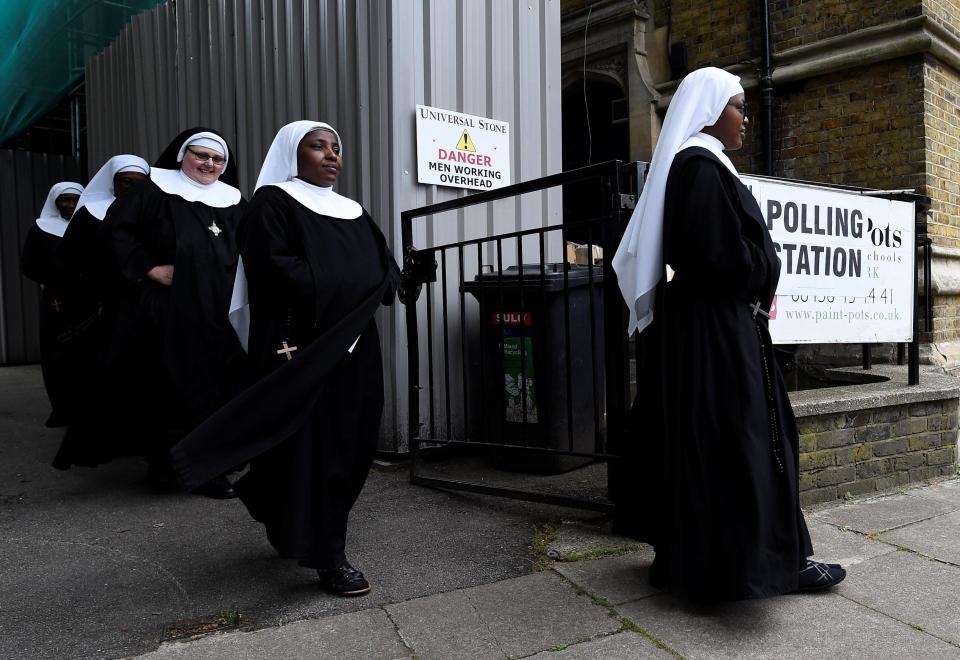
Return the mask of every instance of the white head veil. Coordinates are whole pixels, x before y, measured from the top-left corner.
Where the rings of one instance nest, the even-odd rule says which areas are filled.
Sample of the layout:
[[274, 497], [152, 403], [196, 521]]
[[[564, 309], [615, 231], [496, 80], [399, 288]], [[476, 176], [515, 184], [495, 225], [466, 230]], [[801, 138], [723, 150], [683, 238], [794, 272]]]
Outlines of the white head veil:
[[204, 147], [221, 154], [224, 158], [224, 170], [229, 160], [229, 150], [224, 139], [215, 133], [205, 131], [194, 134], [184, 141], [177, 155], [177, 162], [182, 162], [188, 147], [195, 145], [200, 147]]
[[51, 187], [39, 216], [36, 220], [37, 226], [45, 232], [62, 238], [66, 230], [69, 220], [63, 219], [56, 205], [56, 201], [59, 196], [65, 194], [71, 194], [82, 195], [84, 188], [81, 184], [74, 182], [59, 182]]
[[675, 156], [687, 140], [718, 120], [730, 98], [743, 92], [739, 78], [721, 69], [708, 67], [691, 72], [684, 78], [672, 99], [655, 149], [643, 190], [612, 262], [613, 267], [617, 275], [620, 289], [630, 311], [628, 334], [642, 330], [652, 322], [655, 288], [664, 273], [662, 247], [664, 200], [667, 178]]
[[[303, 120], [289, 123], [279, 130], [267, 152], [254, 191], [264, 186], [277, 186], [305, 207], [319, 214], [340, 219], [351, 219], [359, 217], [364, 211], [359, 204], [334, 192], [331, 187], [321, 187], [310, 184], [298, 178], [297, 153], [300, 142], [308, 133], [318, 129], [328, 130], [335, 135], [342, 151], [342, 143], [339, 135], [334, 128], [323, 122]], [[249, 327], [250, 321], [247, 280], [241, 257], [238, 266], [229, 311], [229, 319], [244, 350], [248, 350]]]
[[[219, 180], [209, 184], [203, 184], [195, 181], [183, 173], [182, 169], [166, 169], [155, 165], [150, 169], [150, 180], [166, 193], [179, 196], [189, 202], [198, 202], [214, 208], [224, 208], [236, 205], [242, 200], [242, 194], [238, 189]], [[182, 163], [188, 147], [192, 145], [201, 146], [222, 154], [225, 160], [221, 172], [226, 172], [229, 161], [229, 149], [224, 139], [216, 133], [204, 131], [190, 135], [180, 146], [176, 156], [176, 163]], [[161, 155], [160, 162], [165, 159], [166, 151]]]
[[332, 132], [336, 137], [342, 152], [343, 146], [339, 135], [334, 128], [323, 122], [302, 120], [287, 124], [279, 130], [266, 155], [254, 190], [267, 185], [273, 185], [279, 187], [299, 202], [311, 210], [322, 215], [343, 219], [352, 219], [360, 216], [363, 210], [359, 204], [334, 192], [332, 187], [321, 187], [310, 184], [298, 178], [297, 157], [298, 146], [303, 137], [314, 130], [323, 129]]
[[78, 203], [77, 210], [83, 207], [97, 219], [102, 220], [111, 204], [115, 201], [114, 188], [114, 177], [121, 172], [139, 172], [149, 176], [150, 167], [144, 159], [138, 156], [127, 154], [113, 156], [105, 163], [90, 181]]

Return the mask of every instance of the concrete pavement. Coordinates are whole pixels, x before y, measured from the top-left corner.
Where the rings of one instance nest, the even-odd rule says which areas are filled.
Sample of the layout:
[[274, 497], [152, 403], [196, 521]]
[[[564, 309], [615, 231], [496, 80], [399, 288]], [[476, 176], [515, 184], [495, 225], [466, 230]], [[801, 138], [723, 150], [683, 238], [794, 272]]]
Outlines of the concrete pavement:
[[[147, 490], [140, 461], [118, 461], [97, 469], [58, 472], [48, 467], [61, 433], [41, 428], [47, 409], [36, 368], [4, 368], [0, 376], [0, 658], [231, 658], [488, 658], [533, 657], [540, 659], [637, 658], [960, 658], [960, 481], [953, 480], [880, 498], [853, 501], [807, 514], [818, 558], [843, 562], [850, 574], [835, 591], [693, 609], [650, 587], [645, 574], [653, 555], [649, 548], [608, 536], [595, 514], [412, 487], [402, 471], [374, 471], [351, 521], [350, 555], [373, 581], [373, 594], [357, 599], [336, 598], [320, 592], [310, 572], [275, 557], [260, 530], [237, 501], [218, 502], [180, 494], [157, 496]], [[167, 638], [219, 627], [227, 630], [174, 640]]]

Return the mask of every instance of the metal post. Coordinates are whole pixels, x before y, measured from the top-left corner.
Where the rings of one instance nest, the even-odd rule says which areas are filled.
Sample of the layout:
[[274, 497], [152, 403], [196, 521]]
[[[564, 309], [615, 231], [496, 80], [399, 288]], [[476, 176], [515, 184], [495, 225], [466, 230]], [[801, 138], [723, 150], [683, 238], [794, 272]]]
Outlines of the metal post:
[[931, 304], [930, 240], [927, 234], [926, 221], [926, 214], [930, 207], [930, 198], [922, 198], [915, 201], [915, 221], [917, 241], [917, 245], [923, 248], [924, 303], [925, 310], [920, 310], [919, 293], [918, 270], [916, 267], [913, 277], [913, 297], [914, 303], [913, 326], [913, 338], [908, 347], [908, 385], [918, 385], [920, 381], [919, 370], [920, 314], [924, 312], [924, 318], [928, 323], [926, 329], [928, 333], [932, 330], [929, 324], [932, 320]]

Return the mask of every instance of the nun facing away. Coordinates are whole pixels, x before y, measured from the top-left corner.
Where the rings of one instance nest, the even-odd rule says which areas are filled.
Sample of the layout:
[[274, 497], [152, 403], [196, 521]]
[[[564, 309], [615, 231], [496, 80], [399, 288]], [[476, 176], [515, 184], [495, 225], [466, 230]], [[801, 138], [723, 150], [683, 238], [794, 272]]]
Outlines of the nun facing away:
[[117, 418], [116, 412], [104, 416], [103, 394], [110, 391], [111, 384], [99, 381], [102, 373], [98, 360], [103, 353], [114, 324], [118, 291], [116, 285], [116, 269], [111, 267], [113, 259], [108, 247], [98, 240], [98, 229], [107, 211], [117, 197], [121, 197], [147, 178], [150, 170], [148, 163], [139, 156], [124, 154], [111, 157], [91, 179], [77, 203], [77, 208], [57, 249], [57, 256], [64, 270], [66, 291], [70, 304], [69, 312], [73, 329], [70, 340], [72, 358], [70, 362], [71, 376], [76, 384], [74, 395], [76, 402], [68, 429], [53, 462], [54, 468], [67, 469], [73, 465], [92, 466], [108, 461], [115, 452], [112, 436], [105, 424]]
[[[738, 78], [712, 66], [690, 73], [680, 85], [669, 106], [644, 189], [612, 264], [630, 313], [628, 332], [642, 331], [643, 361], [638, 370], [638, 395], [631, 412], [630, 445], [619, 467], [636, 489], [617, 494], [616, 527], [655, 546], [655, 559], [650, 569], [650, 583], [700, 601], [748, 599], [831, 587], [846, 577], [843, 568], [811, 561], [812, 544], [798, 501], [798, 434], [791, 406], [773, 354], [767, 316], [778, 283], [780, 264], [758, 205], [724, 151], [742, 148], [748, 122], [743, 91]], [[666, 262], [676, 273], [669, 283], [664, 276]]]
[[[146, 453], [151, 481], [158, 488], [172, 484], [173, 475], [167, 450], [236, 393], [242, 384], [244, 355], [227, 317], [238, 258], [237, 237], [246, 203], [237, 186], [236, 163], [224, 137], [209, 128], [195, 127], [176, 136], [152, 167], [148, 179], [110, 205], [98, 233], [110, 248], [124, 288], [110, 345], [105, 360], [105, 371], [115, 375], [114, 387], [124, 388], [131, 441], [141, 443], [137, 453]], [[209, 483], [199, 484], [196, 493], [215, 498], [235, 497], [227, 478], [213, 474]]]
[[74, 182], [60, 182], [51, 187], [39, 216], [28, 230], [21, 257], [21, 268], [25, 276], [41, 285], [41, 306], [39, 315], [41, 366], [43, 381], [53, 410], [45, 423], [49, 427], [65, 426], [71, 415], [71, 400], [74, 394], [69, 384], [70, 372], [68, 344], [71, 336], [71, 326], [64, 289], [64, 273], [56, 254], [57, 248], [69, 224], [81, 194], [84, 190], [83, 186]]
[[244, 294], [235, 290], [233, 306], [241, 319], [249, 311], [249, 357], [261, 379], [172, 449], [174, 464], [187, 488], [231, 467], [250, 460], [250, 469], [235, 486], [251, 515], [265, 526], [268, 539], [282, 557], [298, 559], [302, 566], [316, 569], [324, 588], [341, 596], [359, 596], [371, 591], [368, 581], [345, 557], [348, 515], [363, 486], [373, 460], [383, 405], [383, 376], [379, 338], [374, 316], [379, 306], [392, 304], [400, 272], [380, 230], [361, 205], [332, 191], [342, 167], [341, 138], [329, 124], [298, 120], [281, 128], [268, 150], [246, 218], [241, 244], [242, 264], [248, 283], [249, 310], [237, 307]]

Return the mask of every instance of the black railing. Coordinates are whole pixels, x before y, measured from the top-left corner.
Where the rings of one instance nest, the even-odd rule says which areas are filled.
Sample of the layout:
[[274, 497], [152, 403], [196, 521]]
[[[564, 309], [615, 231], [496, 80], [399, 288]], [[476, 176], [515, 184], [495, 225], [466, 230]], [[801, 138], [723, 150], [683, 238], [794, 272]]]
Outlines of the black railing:
[[[409, 210], [400, 214], [405, 268], [418, 274], [412, 279], [426, 285], [424, 295], [406, 306], [411, 483], [598, 510], [610, 510], [609, 493], [615, 491], [616, 471], [608, 472], [607, 497], [586, 499], [559, 493], [544, 493], [492, 483], [485, 476], [475, 481], [423, 474], [418, 467], [421, 453], [460, 448], [494, 450], [531, 470], [561, 471], [573, 465], [616, 458], [625, 433], [637, 362], [630, 357], [642, 354], [639, 337], [633, 345], [625, 335], [626, 313], [610, 262], [616, 250], [646, 172], [646, 164], [613, 161]], [[589, 189], [596, 198], [592, 217], [466, 239], [463, 215], [454, 211], [577, 183], [579, 195]], [[909, 384], [919, 384], [920, 318], [927, 333], [932, 329], [931, 242], [925, 228], [930, 199], [907, 192], [880, 193], [867, 191], [870, 196], [912, 202], [916, 209], [916, 246], [922, 255], [915, 264], [913, 342], [896, 345], [899, 364], [907, 352]], [[414, 221], [430, 218], [433, 231], [458, 223], [457, 240], [415, 248]], [[568, 254], [571, 234], [580, 238], [583, 258], [572, 264]], [[520, 218], [518, 201], [514, 225], [542, 224], [544, 218]], [[863, 368], [871, 368], [871, 344], [862, 345]], [[827, 186], [851, 192], [866, 192], [845, 186]], [[922, 304], [918, 283], [922, 268]], [[422, 340], [426, 341], [426, 355], [421, 355]], [[598, 247], [603, 260], [593, 258]], [[427, 322], [421, 334], [421, 314]]]
[[[411, 478], [414, 483], [603, 510], [610, 508], [607, 502], [452, 479], [428, 477], [418, 471], [418, 457], [424, 449], [482, 447], [529, 468], [561, 471], [573, 464], [610, 459], [626, 419], [630, 395], [625, 311], [609, 261], [618, 243], [646, 166], [612, 161], [402, 212], [401, 216], [403, 248], [408, 267], [424, 270], [424, 264], [435, 264], [439, 274], [424, 279], [426, 294], [406, 309], [408, 353]], [[595, 215], [573, 222], [522, 229], [471, 239], [459, 239], [417, 249], [413, 246], [414, 220], [577, 183], [586, 183], [596, 198]], [[580, 246], [583, 264], [570, 264], [568, 238], [572, 233], [587, 241]], [[514, 225], [542, 224], [543, 218], [518, 218]], [[458, 217], [433, 219], [447, 226]], [[421, 357], [420, 342], [426, 340], [426, 355]], [[421, 333], [421, 313], [428, 327]]]

